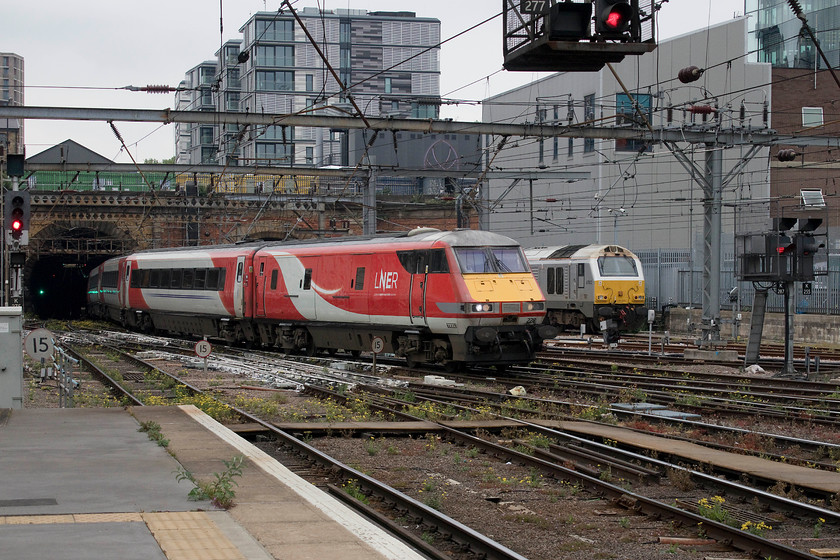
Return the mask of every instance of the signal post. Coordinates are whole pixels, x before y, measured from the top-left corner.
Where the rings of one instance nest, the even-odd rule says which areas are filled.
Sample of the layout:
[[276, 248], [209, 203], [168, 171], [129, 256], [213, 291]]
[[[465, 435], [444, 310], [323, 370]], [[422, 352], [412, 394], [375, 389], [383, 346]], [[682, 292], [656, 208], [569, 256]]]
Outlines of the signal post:
[[24, 173], [24, 154], [8, 154], [7, 159], [7, 173], [12, 179], [11, 190], [4, 192], [3, 202], [4, 230], [4, 251], [7, 265], [4, 270], [7, 283], [4, 289], [4, 299], [10, 305], [23, 307], [23, 268], [25, 261], [25, 248], [29, 242], [29, 235], [31, 211], [29, 191], [19, 191], [19, 181]]

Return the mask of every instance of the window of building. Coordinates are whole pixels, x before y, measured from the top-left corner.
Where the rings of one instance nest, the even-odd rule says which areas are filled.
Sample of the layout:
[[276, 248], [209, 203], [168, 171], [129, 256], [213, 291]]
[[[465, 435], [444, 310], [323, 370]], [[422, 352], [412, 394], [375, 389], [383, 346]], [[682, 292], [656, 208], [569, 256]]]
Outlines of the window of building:
[[215, 163], [216, 149], [215, 147], [201, 147], [201, 163]]
[[306, 163], [309, 164], [313, 164], [314, 162], [314, 148], [312, 147], [306, 147], [305, 150], [305, 155]]
[[384, 87], [385, 93], [392, 93], [392, 78], [390, 77], [385, 77], [384, 80]]
[[270, 140], [278, 140], [286, 142], [290, 142], [294, 140], [294, 127], [277, 125], [266, 126], [263, 134], [260, 135], [261, 139]]
[[294, 21], [290, 19], [288, 20], [256, 20], [256, 37], [261, 41], [282, 41], [289, 42], [294, 41]]
[[286, 144], [257, 142], [256, 147], [256, 156], [260, 163], [279, 164], [288, 165], [293, 163], [293, 150], [291, 146]]
[[204, 106], [209, 106], [213, 105], [212, 91], [209, 88], [201, 90], [201, 104]]
[[240, 81], [240, 72], [239, 68], [230, 68], [227, 72], [227, 86], [230, 88], [238, 88], [241, 86]]
[[438, 114], [438, 107], [436, 104], [413, 102], [412, 107], [411, 118], [430, 119], [436, 119]]
[[215, 69], [208, 67], [203, 67], [199, 69], [200, 75], [200, 85], [209, 85], [213, 83], [215, 75]]
[[[618, 93], [616, 96], [616, 115], [615, 122], [616, 126], [641, 127], [645, 126], [644, 120], [651, 121], [651, 94], [634, 94], [632, 100], [626, 93]], [[629, 139], [617, 139], [615, 142], [615, 151], [623, 151], [642, 152], [650, 149], [650, 145], [643, 140]], [[642, 117], [633, 105], [633, 99], [638, 104], [638, 108], [644, 116], [644, 119]]]
[[399, 112], [400, 108], [399, 102], [397, 101], [392, 101], [391, 104], [391, 111], [394, 112]]
[[229, 46], [225, 48], [225, 55], [226, 63], [229, 64], [234, 65], [238, 63], [239, 48], [235, 46]]
[[802, 107], [802, 127], [810, 127], [821, 126], [824, 124], [823, 117], [823, 107]]
[[200, 144], [213, 144], [213, 127], [200, 127]]
[[350, 20], [342, 20], [340, 23], [340, 35], [339, 39], [341, 43], [349, 44], [352, 40], [352, 28]]
[[305, 89], [309, 92], [314, 91], [314, 76], [311, 74], [306, 74], [305, 77]]
[[292, 91], [294, 88], [294, 72], [290, 71], [256, 71], [256, 87], [257, 91]]
[[[594, 121], [595, 117], [595, 94], [591, 94], [584, 97], [584, 117], [585, 121], [590, 123]], [[595, 149], [594, 138], [584, 138], [584, 153], [589, 153], [594, 152]]]
[[229, 92], [225, 94], [226, 102], [226, 111], [239, 111], [240, 94], [237, 92]]
[[258, 45], [256, 51], [256, 59], [255, 63], [257, 66], [280, 67], [295, 67], [294, 54], [294, 47], [290, 46], [268, 46]]

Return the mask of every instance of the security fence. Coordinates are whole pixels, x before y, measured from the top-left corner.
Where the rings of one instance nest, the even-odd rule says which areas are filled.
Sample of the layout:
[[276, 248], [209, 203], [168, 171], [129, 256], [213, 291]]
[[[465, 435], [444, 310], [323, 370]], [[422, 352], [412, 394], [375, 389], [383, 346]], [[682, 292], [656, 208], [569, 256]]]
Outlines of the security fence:
[[[660, 249], [649, 251], [634, 251], [642, 261], [646, 284], [646, 294], [649, 307], [655, 308], [660, 312], [667, 304], [683, 307], [701, 307], [703, 286], [703, 256], [701, 251]], [[840, 314], [840, 255], [833, 254], [815, 265], [820, 274], [810, 285], [810, 290], [803, 289], [805, 284], [798, 282], [794, 284], [796, 292], [794, 298], [797, 313]], [[720, 296], [721, 310], [747, 310], [751, 308], [755, 292], [752, 282], [738, 282], [735, 277], [734, 257], [733, 253], [725, 253], [721, 269]], [[771, 312], [784, 312], [784, 296], [770, 289], [766, 311]]]

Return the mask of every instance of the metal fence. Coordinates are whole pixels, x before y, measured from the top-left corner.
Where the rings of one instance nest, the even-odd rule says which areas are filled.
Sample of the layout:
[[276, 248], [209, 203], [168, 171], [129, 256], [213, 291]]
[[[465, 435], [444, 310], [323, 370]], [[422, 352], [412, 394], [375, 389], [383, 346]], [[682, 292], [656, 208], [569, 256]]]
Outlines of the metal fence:
[[[689, 250], [663, 250], [635, 252], [642, 261], [646, 284], [646, 297], [650, 306], [661, 310], [663, 306], [669, 304], [684, 307], [702, 307], [703, 273], [703, 257], [701, 252]], [[817, 277], [811, 284], [811, 294], [803, 294], [802, 283], [795, 283], [796, 313], [840, 314], [840, 255], [833, 254], [818, 267], [823, 275]], [[735, 277], [734, 254], [724, 254], [721, 272], [721, 310], [751, 309], [756, 289], [751, 282], [738, 282]], [[778, 294], [771, 290], [767, 302], [767, 312], [784, 312], [783, 294]], [[737, 286], [737, 292], [731, 292]]]

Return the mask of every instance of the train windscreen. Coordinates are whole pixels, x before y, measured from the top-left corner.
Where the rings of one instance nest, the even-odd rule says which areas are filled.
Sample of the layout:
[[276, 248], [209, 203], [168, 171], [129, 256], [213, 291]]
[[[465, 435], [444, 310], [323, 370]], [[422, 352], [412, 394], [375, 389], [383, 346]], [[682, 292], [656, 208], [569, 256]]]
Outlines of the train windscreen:
[[598, 263], [600, 274], [605, 277], [614, 276], [626, 276], [637, 277], [638, 273], [635, 262], [632, 258], [625, 256], [602, 256], [598, 258]]
[[518, 273], [531, 271], [520, 247], [459, 247], [454, 249], [462, 272], [466, 274], [473, 273]]

